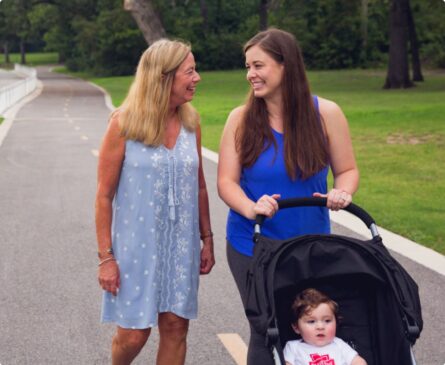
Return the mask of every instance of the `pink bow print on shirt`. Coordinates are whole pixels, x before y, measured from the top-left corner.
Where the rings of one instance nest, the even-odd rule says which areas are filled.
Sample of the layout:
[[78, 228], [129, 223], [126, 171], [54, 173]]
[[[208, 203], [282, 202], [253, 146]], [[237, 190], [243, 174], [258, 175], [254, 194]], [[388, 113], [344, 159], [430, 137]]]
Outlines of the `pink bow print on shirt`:
[[330, 355], [325, 355], [311, 354], [311, 359], [314, 360], [310, 362], [309, 365], [335, 365], [335, 363], [334, 359], [330, 359], [329, 356]]

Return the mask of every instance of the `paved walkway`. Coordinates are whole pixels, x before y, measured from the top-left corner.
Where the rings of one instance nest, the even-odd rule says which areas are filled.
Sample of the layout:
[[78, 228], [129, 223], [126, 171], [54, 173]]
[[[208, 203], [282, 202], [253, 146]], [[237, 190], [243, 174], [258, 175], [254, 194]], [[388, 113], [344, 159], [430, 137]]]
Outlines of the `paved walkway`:
[[[109, 111], [105, 105], [103, 95], [88, 83], [61, 75], [51, 74], [44, 68], [39, 68], [39, 77], [44, 85], [40, 95], [15, 111], [9, 132], [0, 146], [0, 276], [2, 282], [0, 320], [0, 364], [109, 364], [109, 343], [113, 330], [112, 326], [99, 325], [100, 293], [95, 279], [97, 263], [93, 221], [96, 159], [99, 144], [104, 132]], [[210, 363], [221, 365], [242, 363], [234, 360], [220, 340], [226, 333], [237, 333], [240, 340], [233, 346], [239, 350], [248, 340], [248, 327], [243, 315], [239, 298], [229, 273], [225, 256], [224, 230], [227, 208], [216, 195], [216, 164], [207, 158], [204, 165], [210, 197], [212, 221], [215, 235], [217, 265], [209, 276], [202, 278], [200, 289], [200, 318], [191, 324], [187, 365]], [[445, 347], [441, 345], [444, 331], [443, 312], [445, 276], [395, 252], [395, 257], [414, 278], [419, 285], [425, 324], [421, 337], [414, 348], [419, 365], [442, 365], [445, 361]], [[147, 346], [134, 365], [154, 363], [157, 338], [155, 333]], [[361, 234], [334, 223], [334, 232], [353, 236]]]

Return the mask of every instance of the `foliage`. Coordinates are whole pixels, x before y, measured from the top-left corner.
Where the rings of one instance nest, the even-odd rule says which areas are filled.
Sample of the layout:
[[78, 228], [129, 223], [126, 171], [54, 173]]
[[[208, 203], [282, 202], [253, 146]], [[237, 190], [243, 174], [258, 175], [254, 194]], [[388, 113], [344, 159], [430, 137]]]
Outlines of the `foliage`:
[[13, 23], [14, 19], [12, 13], [13, 15], [13, 2], [5, 2], [3, 1], [0, 5], [0, 41], [3, 48], [5, 58], [4, 62], [7, 63], [10, 61], [7, 59], [9, 56], [8, 49], [9, 51], [10, 46], [16, 39], [16, 35], [14, 29]]
[[[61, 40], [61, 45], [73, 42], [73, 46], [65, 49], [65, 63], [68, 68], [73, 71], [85, 70], [94, 72], [98, 75], [115, 75], [132, 74], [135, 70], [135, 66], [146, 45], [142, 35], [129, 14], [122, 10], [122, 0], [114, 0], [110, 1], [90, 1], [91, 13], [85, 14], [82, 10], [70, 20], [71, 34], [71, 41]], [[56, 37], [61, 33], [57, 32], [51, 34]], [[91, 3], [95, 4], [94, 8]]]
[[243, 66], [244, 61], [242, 57], [242, 44], [257, 31], [257, 24], [250, 30], [247, 22], [255, 13], [256, 0], [228, 0], [206, 1], [205, 17], [199, 2], [192, 2], [188, 1], [178, 2], [173, 6], [168, 2], [157, 0], [156, 5], [168, 34], [187, 40], [191, 42], [199, 69], [224, 69], [239, 68]]
[[[26, 43], [26, 48], [35, 51], [45, 50], [59, 52], [59, 62], [65, 62], [69, 69], [91, 71], [101, 75], [121, 75], [133, 73], [139, 56], [147, 46], [132, 16], [123, 9], [123, 0], [1, 0], [0, 5], [0, 43], [16, 52], [20, 41]], [[287, 30], [295, 34], [303, 50], [308, 69], [334, 69], [381, 66], [386, 63], [388, 50], [388, 14], [391, 0], [269, 0], [268, 25]], [[169, 37], [190, 40], [200, 70], [229, 69], [243, 67], [242, 45], [259, 30], [259, 0], [202, 0], [198, 1], [182, 0], [146, 0], [152, 2]], [[437, 0], [410, 0], [419, 40], [422, 62], [433, 67], [445, 67], [445, 24], [443, 20], [445, 2]], [[363, 13], [362, 6], [367, 2], [367, 12]]]
[[445, 24], [444, 20], [445, 12], [445, 2], [433, 0], [411, 0], [420, 44], [421, 46], [421, 55], [423, 63], [435, 67], [445, 68]]
[[97, 75], [126, 75], [135, 73], [136, 65], [142, 53], [147, 47], [144, 39], [128, 13], [124, 12], [119, 8], [101, 11], [97, 19], [97, 51], [95, 55], [95, 66], [93, 69]]

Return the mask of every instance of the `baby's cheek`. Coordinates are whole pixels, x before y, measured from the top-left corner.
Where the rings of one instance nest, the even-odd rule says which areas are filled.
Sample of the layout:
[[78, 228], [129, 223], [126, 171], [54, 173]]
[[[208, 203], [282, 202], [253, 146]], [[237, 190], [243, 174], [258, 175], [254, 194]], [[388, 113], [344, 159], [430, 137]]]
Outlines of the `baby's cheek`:
[[326, 334], [328, 338], [333, 339], [335, 337], [336, 333], [336, 326], [329, 326], [329, 328], [327, 328]]

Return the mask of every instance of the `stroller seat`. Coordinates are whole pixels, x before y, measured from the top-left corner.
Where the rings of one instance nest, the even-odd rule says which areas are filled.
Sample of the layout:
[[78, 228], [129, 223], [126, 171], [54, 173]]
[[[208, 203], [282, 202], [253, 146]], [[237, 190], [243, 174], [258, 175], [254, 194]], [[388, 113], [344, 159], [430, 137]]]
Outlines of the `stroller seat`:
[[[287, 341], [297, 338], [290, 324], [290, 310], [291, 304], [297, 293], [307, 288], [315, 288], [325, 293], [339, 304], [340, 318], [337, 329], [337, 336], [347, 342], [366, 360], [368, 365], [415, 365], [411, 347], [419, 336], [423, 325], [417, 284], [385, 248], [374, 226], [372, 227], [373, 239], [364, 241], [339, 235], [307, 235], [281, 240], [277, 240], [262, 236], [257, 226], [256, 231], [254, 255], [248, 277], [248, 293], [245, 311], [252, 325], [260, 332], [269, 334], [271, 348], [275, 350], [284, 365], [282, 349]], [[375, 224], [371, 217], [359, 207], [353, 205], [347, 207], [370, 227]], [[293, 199], [291, 205], [296, 201], [304, 200], [305, 205], [326, 204], [325, 199], [318, 198], [310, 199]], [[278, 201], [286, 207], [287, 201]]]
[[368, 365], [379, 363], [375, 361], [374, 353], [379, 351], [373, 334], [375, 333], [375, 306], [373, 302], [377, 291], [376, 285], [380, 287], [381, 283], [375, 283], [374, 279], [357, 275], [353, 277], [338, 276], [319, 280], [308, 280], [303, 282], [298, 285], [280, 290], [275, 293], [276, 313], [281, 345], [283, 349], [287, 341], [298, 339], [298, 335], [294, 332], [290, 324], [289, 318], [291, 318], [290, 309], [293, 299], [296, 294], [308, 288], [314, 288], [326, 294], [339, 305], [339, 323], [337, 323], [337, 337], [341, 338], [364, 357], [367, 361]]

